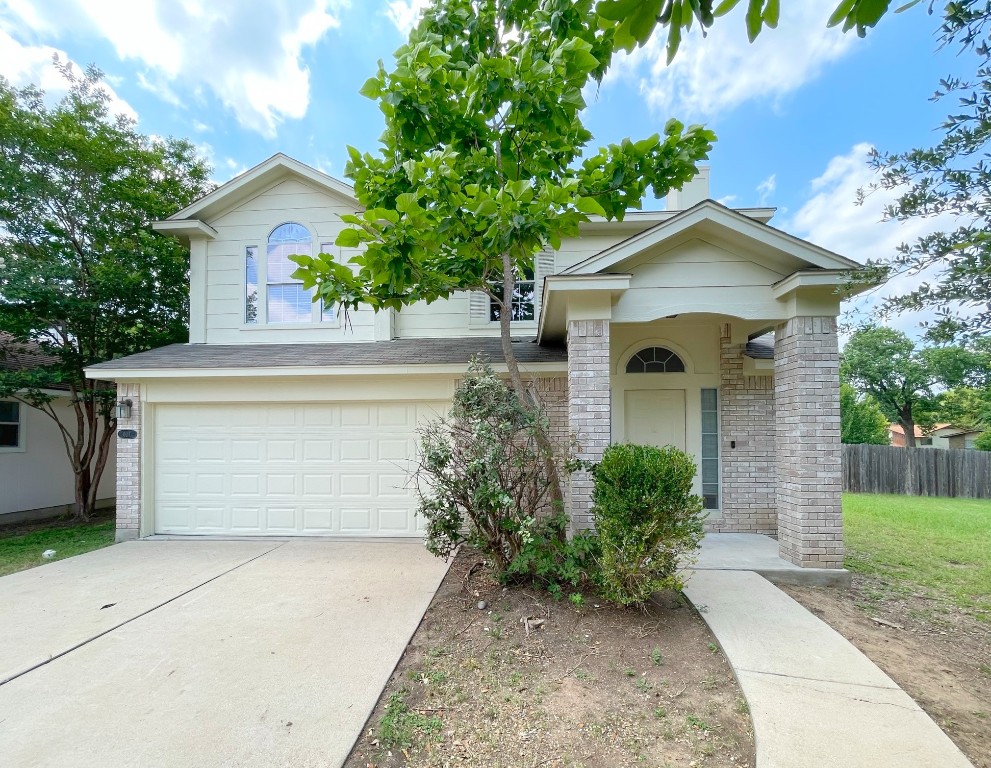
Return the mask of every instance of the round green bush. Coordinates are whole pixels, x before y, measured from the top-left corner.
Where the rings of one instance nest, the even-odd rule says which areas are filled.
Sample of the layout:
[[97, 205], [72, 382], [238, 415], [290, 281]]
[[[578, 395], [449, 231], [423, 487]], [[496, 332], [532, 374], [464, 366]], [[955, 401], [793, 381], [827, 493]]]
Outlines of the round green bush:
[[697, 466], [691, 456], [673, 447], [659, 448], [645, 445], [617, 444], [607, 448], [596, 470], [593, 497], [595, 522], [601, 546], [600, 563], [604, 594], [608, 599], [626, 605], [646, 602], [654, 592], [667, 589], [680, 589], [683, 585], [678, 573], [679, 559], [697, 549], [703, 535], [702, 499], [691, 492]]

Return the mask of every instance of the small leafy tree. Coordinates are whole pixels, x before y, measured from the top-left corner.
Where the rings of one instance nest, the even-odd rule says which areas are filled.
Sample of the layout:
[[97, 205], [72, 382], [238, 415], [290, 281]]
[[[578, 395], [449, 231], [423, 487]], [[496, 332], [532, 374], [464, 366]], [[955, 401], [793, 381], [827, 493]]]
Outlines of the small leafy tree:
[[[449, 298], [458, 291], [485, 291], [497, 309], [503, 354], [514, 391], [521, 397], [525, 391], [511, 340], [516, 275], [533, 271], [535, 253], [548, 246], [556, 248], [593, 214], [621, 219], [629, 208], [638, 208], [649, 189], [657, 197], [693, 178], [697, 162], [708, 156], [715, 134], [703, 128], [668, 120], [661, 134], [590, 150], [592, 135], [581, 121], [587, 87], [601, 81], [616, 52], [614, 30], [601, 28], [591, 0], [433, 0], [406, 44], [397, 50], [392, 70], [383, 67], [361, 88], [364, 95], [377, 101], [386, 121], [379, 156], [351, 149], [346, 171], [365, 213], [343, 217], [350, 226], [337, 237], [338, 246], [365, 249], [348, 264], [336, 263], [332, 254], [294, 258], [301, 265], [295, 274], [325, 302], [353, 309], [363, 304], [378, 310]], [[547, 435], [537, 435], [556, 502], [563, 498]]]
[[859, 396], [851, 385], [842, 383], [840, 391], [841, 442], [847, 444], [870, 444], [885, 445], [889, 444], [888, 428], [890, 423], [876, 402], [869, 396]]
[[915, 428], [921, 412], [931, 414], [935, 400], [941, 389], [984, 381], [988, 371], [988, 354], [981, 349], [970, 349], [959, 346], [916, 348], [916, 344], [902, 332], [879, 326], [867, 326], [856, 331], [844, 347], [841, 364], [841, 376], [860, 392], [873, 398], [887, 418], [900, 424], [905, 434], [907, 447], [915, 447]]
[[607, 598], [624, 605], [646, 602], [654, 592], [667, 589], [682, 589], [683, 583], [679, 576], [679, 560], [697, 550], [702, 538], [704, 516], [701, 498], [691, 492], [697, 468], [692, 457], [673, 447], [659, 448], [645, 445], [617, 444], [607, 448], [594, 474], [593, 509], [601, 550], [600, 562], [603, 593]]
[[[209, 190], [208, 169], [187, 141], [155, 139], [139, 134], [129, 120], [111, 117], [99, 70], [91, 68], [80, 78], [64, 65], [61, 69], [70, 86], [67, 95], [51, 107], [46, 104], [41, 91], [33, 87], [16, 89], [0, 77], [0, 339], [0, 354], [42, 353], [31, 369], [0, 372], [0, 397], [11, 397], [44, 413], [55, 422], [75, 477], [75, 512], [85, 520], [93, 510], [115, 431], [113, 386], [85, 378], [85, 366], [187, 338], [188, 294], [188, 252], [175, 240], [151, 231], [149, 222], [169, 216]], [[56, 408], [52, 389], [68, 389], [70, 409]]]
[[981, 451], [991, 451], [991, 430], [990, 430], [983, 433], [976, 438], [974, 442], [974, 448]]
[[898, 191], [898, 198], [883, 212], [886, 220], [904, 221], [942, 217], [953, 224], [901, 245], [894, 256], [871, 261], [865, 277], [876, 282], [905, 275], [915, 277], [912, 289], [892, 294], [879, 307], [878, 316], [908, 311], [934, 310], [937, 319], [922, 323], [930, 340], [938, 343], [979, 338], [991, 332], [991, 239], [988, 234], [991, 223], [991, 167], [987, 161], [991, 138], [991, 4], [986, 0], [967, 0], [946, 3], [940, 38], [943, 45], [959, 44], [962, 51], [974, 54], [974, 76], [942, 78], [933, 99], [953, 102], [940, 128], [942, 134], [937, 144], [891, 153], [875, 151], [870, 159], [880, 178], [864, 192], [879, 188]]
[[413, 478], [419, 497], [419, 513], [427, 520], [426, 547], [432, 554], [445, 557], [466, 541], [490, 557], [497, 576], [504, 579], [532, 536], [540, 511], [552, 512], [550, 490], [551, 482], [542, 459], [543, 453], [538, 436], [546, 433], [547, 418], [539, 408], [517, 397], [489, 364], [475, 358], [458, 385], [449, 414], [420, 428], [419, 464]]

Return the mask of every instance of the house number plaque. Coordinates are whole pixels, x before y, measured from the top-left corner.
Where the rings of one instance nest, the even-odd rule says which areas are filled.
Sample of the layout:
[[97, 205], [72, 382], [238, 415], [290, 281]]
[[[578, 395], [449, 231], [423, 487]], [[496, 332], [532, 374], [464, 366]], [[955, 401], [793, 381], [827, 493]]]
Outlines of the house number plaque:
[[137, 438], [137, 431], [132, 429], [123, 429], [118, 431], [118, 437], [122, 439], [133, 439]]

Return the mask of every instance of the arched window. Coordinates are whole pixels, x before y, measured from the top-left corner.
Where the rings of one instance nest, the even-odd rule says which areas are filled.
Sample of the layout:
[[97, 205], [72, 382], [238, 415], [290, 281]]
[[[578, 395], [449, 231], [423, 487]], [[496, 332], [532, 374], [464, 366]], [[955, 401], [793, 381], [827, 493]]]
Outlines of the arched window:
[[662, 347], [648, 347], [641, 350], [630, 359], [626, 367], [626, 373], [670, 373], [685, 372], [685, 365], [681, 358], [669, 349]]
[[309, 231], [302, 225], [295, 223], [286, 223], [275, 228], [268, 237], [266, 271], [267, 293], [267, 318], [269, 323], [285, 323], [308, 322], [312, 321], [313, 309], [311, 293], [303, 288], [301, 281], [292, 279], [291, 275], [298, 268], [297, 264], [288, 258], [293, 255], [311, 255], [311, 237]]

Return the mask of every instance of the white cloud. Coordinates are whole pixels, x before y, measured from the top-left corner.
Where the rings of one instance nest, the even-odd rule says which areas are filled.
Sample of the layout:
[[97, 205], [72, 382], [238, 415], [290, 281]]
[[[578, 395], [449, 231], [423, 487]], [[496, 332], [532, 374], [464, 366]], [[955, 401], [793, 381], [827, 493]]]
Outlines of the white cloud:
[[[49, 99], [57, 99], [67, 92], [67, 81], [52, 62], [56, 55], [63, 62], [68, 62], [77, 78], [84, 76], [81, 67], [70, 59], [65, 51], [46, 45], [30, 45], [19, 42], [0, 27], [0, 74], [8, 79], [14, 86], [21, 87], [33, 84], [44, 91]], [[103, 88], [109, 97], [109, 108], [112, 114], [121, 114], [133, 120], [137, 120], [137, 113], [126, 101], [120, 98], [109, 82], [110, 78], [105, 78]]]
[[388, 3], [385, 14], [403, 36], [408, 36], [410, 32], [417, 24], [424, 9], [430, 5], [430, 0], [394, 0]]
[[44, 19], [30, 12], [30, 5], [8, 5], [8, 15], [36, 35], [54, 34], [75, 37], [89, 35], [108, 40], [121, 60], [135, 60], [147, 69], [138, 75], [140, 84], [168, 102], [188, 102], [199, 92], [210, 89], [244, 126], [271, 138], [282, 121], [304, 117], [310, 98], [310, 74], [301, 57], [304, 49], [319, 42], [330, 30], [340, 26], [338, 11], [349, 4], [349, 0], [270, 0], [253, 3], [249, 9], [235, 11], [225, 4], [194, 0], [150, 0], [141, 3], [130, 0], [56, 0]]
[[776, 174], [772, 174], [767, 178], [759, 183], [755, 189], [759, 196], [759, 206], [766, 206], [770, 198], [774, 193], [776, 189]]
[[765, 29], [754, 44], [748, 43], [743, 16], [746, 2], [725, 18], [718, 19], [704, 40], [697, 25], [686, 35], [672, 64], [666, 65], [666, 34], [660, 31], [653, 35], [645, 47], [617, 61], [606, 81], [617, 78], [635, 79], [649, 107], [661, 113], [676, 113], [695, 118], [710, 118], [752, 99], [778, 99], [817, 77], [826, 64], [841, 57], [857, 39], [853, 34], [844, 34], [837, 28], [827, 29], [825, 25], [833, 6], [818, 0], [793, 0], [782, 4], [780, 23], [776, 30]]
[[[854, 146], [848, 154], [832, 157], [822, 174], [811, 182], [808, 198], [795, 214], [781, 225], [783, 229], [863, 264], [869, 259], [884, 260], [894, 256], [899, 244], [913, 241], [926, 234], [953, 226], [953, 219], [948, 217], [925, 219], [917, 218], [899, 222], [883, 220], [883, 209], [898, 197], [898, 190], [878, 190], [866, 197], [863, 205], [857, 205], [858, 191], [877, 180], [875, 172], [866, 164], [871, 145], [863, 143]], [[865, 319], [871, 310], [887, 296], [900, 295], [912, 290], [933, 273], [915, 275], [905, 274], [896, 277], [883, 286], [854, 300], [848, 310], [848, 320]], [[906, 313], [889, 319], [887, 324], [913, 335], [918, 335], [920, 321], [933, 319], [934, 312]]]

